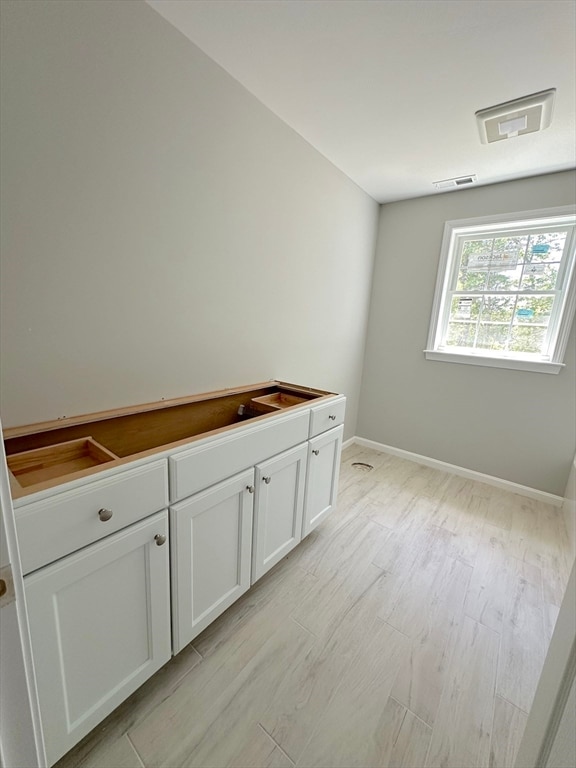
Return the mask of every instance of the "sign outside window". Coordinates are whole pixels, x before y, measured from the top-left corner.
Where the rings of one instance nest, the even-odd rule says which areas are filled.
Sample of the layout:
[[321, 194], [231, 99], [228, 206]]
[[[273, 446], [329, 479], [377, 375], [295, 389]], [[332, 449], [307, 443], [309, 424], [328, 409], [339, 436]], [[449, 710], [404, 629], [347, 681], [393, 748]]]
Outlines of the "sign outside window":
[[476, 271], [493, 270], [503, 270], [514, 269], [518, 266], [519, 254], [518, 250], [511, 250], [498, 253], [490, 252], [486, 252], [474, 254], [470, 254], [468, 261], [468, 269]]

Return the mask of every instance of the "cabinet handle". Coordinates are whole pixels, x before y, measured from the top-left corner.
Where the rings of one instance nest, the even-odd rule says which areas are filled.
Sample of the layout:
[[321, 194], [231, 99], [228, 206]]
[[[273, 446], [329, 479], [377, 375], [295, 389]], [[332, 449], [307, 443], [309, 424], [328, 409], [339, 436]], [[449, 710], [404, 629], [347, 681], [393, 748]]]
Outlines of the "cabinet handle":
[[156, 534], [154, 537], [155, 543], [156, 541], [157, 546], [162, 546], [166, 541], [166, 536], [163, 534]]
[[334, 421], [336, 419], [336, 415], [329, 415], [329, 419]]
[[263, 481], [267, 484], [269, 484], [270, 483], [272, 478], [269, 476], [265, 477], [263, 477]]
[[247, 485], [246, 487], [246, 491], [247, 489], [250, 494], [254, 493], [254, 486], [250, 485]]
[[105, 522], [111, 519], [113, 515], [112, 511], [105, 508], [101, 508], [98, 512], [98, 514], [100, 521]]
[[319, 455], [319, 450], [315, 449], [317, 450], [313, 450], [312, 453], [317, 456]]

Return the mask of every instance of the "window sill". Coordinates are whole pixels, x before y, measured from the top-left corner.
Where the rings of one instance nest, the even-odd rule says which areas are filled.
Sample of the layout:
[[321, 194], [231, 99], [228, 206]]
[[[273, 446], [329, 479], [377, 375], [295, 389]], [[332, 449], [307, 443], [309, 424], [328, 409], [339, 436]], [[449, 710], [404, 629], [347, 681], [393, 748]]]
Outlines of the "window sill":
[[435, 361], [456, 363], [461, 364], [494, 367], [541, 373], [558, 374], [565, 366], [563, 363], [516, 359], [463, 354], [433, 350], [424, 350], [426, 359]]

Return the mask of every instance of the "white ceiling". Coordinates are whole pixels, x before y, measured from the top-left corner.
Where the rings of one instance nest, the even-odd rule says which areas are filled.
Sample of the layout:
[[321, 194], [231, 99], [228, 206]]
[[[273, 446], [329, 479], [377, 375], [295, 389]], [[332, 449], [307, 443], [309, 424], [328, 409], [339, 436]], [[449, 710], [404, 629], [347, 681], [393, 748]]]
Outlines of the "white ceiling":
[[[377, 201], [385, 202], [435, 193], [433, 181], [477, 173], [479, 185], [576, 167], [576, 3], [562, 0], [146, 0], [156, 10]], [[552, 125], [544, 131], [482, 146], [474, 117], [477, 110], [549, 88], [557, 89]]]

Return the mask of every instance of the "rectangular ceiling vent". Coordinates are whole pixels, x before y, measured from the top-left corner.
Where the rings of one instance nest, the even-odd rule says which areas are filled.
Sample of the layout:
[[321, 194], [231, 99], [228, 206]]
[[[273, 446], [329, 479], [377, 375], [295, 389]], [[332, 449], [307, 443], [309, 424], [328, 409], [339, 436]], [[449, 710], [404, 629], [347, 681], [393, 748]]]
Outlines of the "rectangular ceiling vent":
[[500, 141], [545, 129], [550, 126], [556, 89], [552, 88], [543, 91], [477, 111], [476, 115], [481, 142], [485, 144]]
[[438, 189], [443, 189], [454, 188], [473, 184], [477, 181], [477, 177], [475, 173], [470, 175], [464, 176], [438, 181], [433, 182], [434, 186]]

